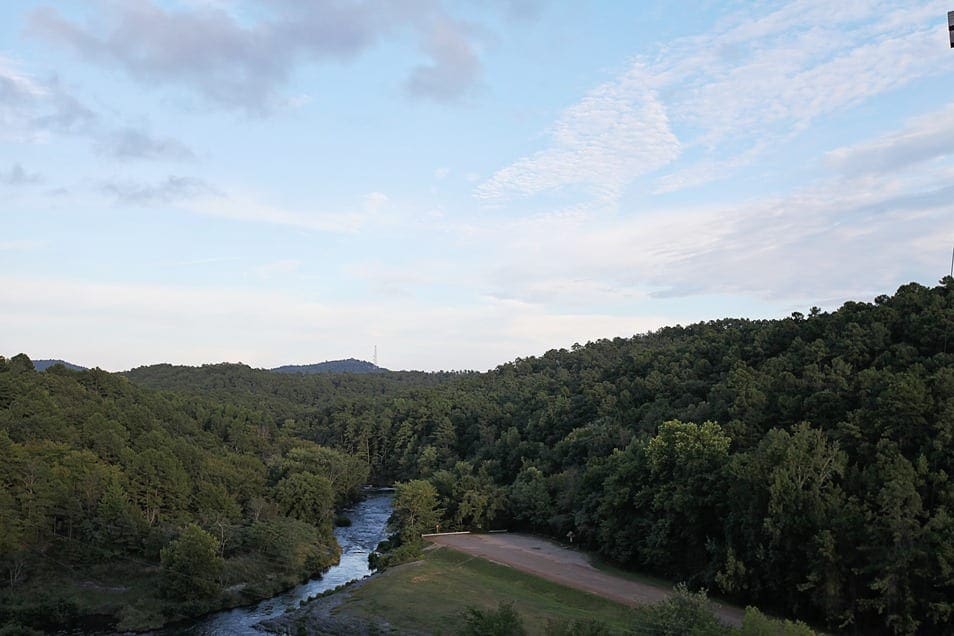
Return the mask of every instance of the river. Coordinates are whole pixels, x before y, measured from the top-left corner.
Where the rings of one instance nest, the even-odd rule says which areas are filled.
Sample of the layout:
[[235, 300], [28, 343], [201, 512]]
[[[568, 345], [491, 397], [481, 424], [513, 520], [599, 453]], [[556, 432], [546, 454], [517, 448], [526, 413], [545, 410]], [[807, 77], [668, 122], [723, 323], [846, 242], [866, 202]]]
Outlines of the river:
[[170, 636], [181, 634], [196, 636], [233, 636], [239, 634], [259, 634], [252, 626], [262, 621], [276, 618], [289, 611], [297, 609], [301, 601], [355, 579], [359, 579], [371, 573], [368, 563], [368, 556], [387, 535], [386, 523], [391, 513], [392, 492], [372, 490], [365, 499], [343, 513], [353, 521], [351, 526], [335, 528], [335, 536], [341, 548], [340, 564], [331, 567], [320, 578], [312, 579], [285, 592], [252, 605], [210, 614], [193, 625], [166, 629], [155, 633], [160, 636]]

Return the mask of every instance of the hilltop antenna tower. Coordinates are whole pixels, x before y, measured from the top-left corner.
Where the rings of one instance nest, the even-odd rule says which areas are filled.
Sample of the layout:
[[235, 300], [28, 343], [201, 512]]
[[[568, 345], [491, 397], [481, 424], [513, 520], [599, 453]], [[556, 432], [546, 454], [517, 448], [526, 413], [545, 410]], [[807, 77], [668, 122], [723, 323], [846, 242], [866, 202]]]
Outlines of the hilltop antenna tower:
[[378, 361], [377, 346], [376, 344], [374, 345], [373, 362], [374, 366], [377, 367], [378, 365]]

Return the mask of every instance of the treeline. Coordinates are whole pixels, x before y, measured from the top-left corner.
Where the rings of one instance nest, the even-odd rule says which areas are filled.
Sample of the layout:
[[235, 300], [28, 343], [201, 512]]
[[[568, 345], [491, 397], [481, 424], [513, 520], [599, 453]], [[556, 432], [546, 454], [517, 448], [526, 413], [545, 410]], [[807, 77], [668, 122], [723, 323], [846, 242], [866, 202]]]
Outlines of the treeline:
[[332, 535], [333, 510], [358, 498], [370, 468], [365, 460], [281, 432], [281, 424], [262, 411], [201, 397], [163, 393], [140, 388], [123, 377], [98, 370], [73, 372], [60, 365], [38, 373], [25, 355], [0, 360], [0, 625], [16, 630], [52, 630], [70, 626], [86, 629], [141, 629], [227, 605], [246, 603], [288, 587], [336, 562], [339, 549]]

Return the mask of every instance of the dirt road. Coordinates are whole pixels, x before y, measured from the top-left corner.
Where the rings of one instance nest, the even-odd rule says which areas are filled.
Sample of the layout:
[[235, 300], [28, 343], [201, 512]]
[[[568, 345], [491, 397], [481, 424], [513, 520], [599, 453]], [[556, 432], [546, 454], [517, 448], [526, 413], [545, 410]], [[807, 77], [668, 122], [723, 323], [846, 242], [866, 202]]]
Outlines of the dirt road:
[[[429, 541], [524, 571], [554, 582], [598, 595], [631, 606], [659, 602], [669, 597], [671, 592], [668, 588], [623, 578], [595, 569], [589, 562], [585, 554], [562, 547], [555, 543], [536, 537], [519, 534], [502, 533], [498, 534], [465, 534], [432, 536], [426, 537]], [[733, 626], [741, 626], [743, 613], [740, 609], [713, 602], [718, 617], [723, 623]]]

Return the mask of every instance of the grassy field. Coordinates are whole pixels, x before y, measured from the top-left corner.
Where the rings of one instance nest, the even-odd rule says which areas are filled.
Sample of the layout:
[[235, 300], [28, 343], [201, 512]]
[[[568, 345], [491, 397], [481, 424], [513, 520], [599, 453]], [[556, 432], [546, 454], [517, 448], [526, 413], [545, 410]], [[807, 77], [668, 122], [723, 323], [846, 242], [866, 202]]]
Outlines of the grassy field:
[[501, 602], [512, 602], [530, 634], [544, 634], [548, 620], [564, 621], [596, 619], [623, 633], [632, 623], [632, 609], [587, 593], [571, 589], [513, 569], [442, 547], [426, 551], [422, 561], [389, 570], [353, 591], [350, 596], [334, 610], [335, 615], [351, 616], [377, 624], [386, 619], [393, 629], [442, 634], [454, 633], [460, 628], [466, 608], [496, 609]]

